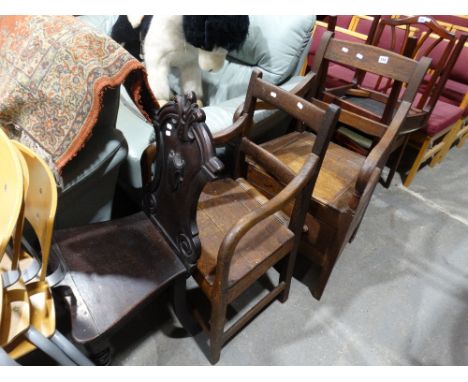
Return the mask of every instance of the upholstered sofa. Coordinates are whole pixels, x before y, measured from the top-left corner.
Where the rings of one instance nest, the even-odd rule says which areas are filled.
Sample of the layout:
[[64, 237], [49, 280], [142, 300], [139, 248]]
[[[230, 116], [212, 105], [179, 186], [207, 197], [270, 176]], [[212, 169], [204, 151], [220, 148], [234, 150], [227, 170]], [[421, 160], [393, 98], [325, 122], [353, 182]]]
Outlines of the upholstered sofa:
[[[311, 34], [315, 21], [315, 16], [251, 16], [248, 38], [240, 50], [229, 54], [222, 69], [215, 73], [203, 73], [203, 81], [204, 95], [203, 100], [207, 126], [214, 135], [231, 125], [235, 110], [243, 101], [252, 69], [257, 67], [263, 71], [264, 79], [290, 90], [299, 81], [310, 43]], [[153, 138], [153, 130], [136, 108], [122, 87], [119, 110], [116, 123], [117, 128], [124, 136], [128, 146], [128, 155], [122, 166], [119, 181], [130, 197], [137, 200], [142, 184], [140, 168], [140, 161], [143, 152]], [[287, 125], [284, 117], [276, 112], [262, 110], [255, 113], [256, 124], [253, 130], [254, 137], [258, 139], [277, 133]], [[109, 35], [118, 16], [81, 16], [82, 19]], [[171, 87], [177, 91], [179, 86], [174, 75], [171, 79]]]

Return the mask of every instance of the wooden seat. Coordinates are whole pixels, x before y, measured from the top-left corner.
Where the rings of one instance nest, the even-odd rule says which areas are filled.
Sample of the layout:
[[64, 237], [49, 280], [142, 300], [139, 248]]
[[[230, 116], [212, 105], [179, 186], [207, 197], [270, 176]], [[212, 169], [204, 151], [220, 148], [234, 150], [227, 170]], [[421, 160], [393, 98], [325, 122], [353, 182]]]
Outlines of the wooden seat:
[[[322, 167], [317, 180], [317, 184], [313, 192], [313, 196], [318, 202], [332, 206], [339, 210], [346, 209], [355, 191], [355, 181], [360, 171], [366, 157], [331, 142], [326, 153]], [[304, 162], [306, 153], [310, 150], [315, 141], [315, 135], [309, 132], [305, 131], [303, 132], [294, 132], [265, 143], [262, 147], [272, 153], [292, 170], [297, 173]]]
[[[213, 287], [218, 259], [219, 250], [228, 230], [242, 217], [264, 205], [268, 200], [243, 179], [232, 180], [228, 178], [209, 183], [204, 189], [199, 202], [197, 214], [197, 221], [200, 231], [200, 238], [202, 246], [202, 252], [195, 271], [195, 276], [203, 287], [207, 282], [210, 288]], [[274, 214], [262, 221], [246, 234], [239, 243], [232, 259], [228, 280], [229, 287], [233, 286], [260, 265], [270, 261], [273, 253], [273, 262], [276, 263], [275, 256], [281, 258], [293, 249], [294, 235], [287, 227], [287, 217], [279, 216]], [[236, 208], [231, 207], [235, 204]]]
[[[317, 299], [321, 297], [335, 263], [346, 243], [354, 237], [378, 181], [382, 169], [396, 139], [404, 127], [417, 89], [429, 65], [429, 60], [418, 61], [372, 46], [333, 38], [332, 32], [328, 31], [323, 34], [322, 41], [317, 51], [311, 73], [318, 73], [317, 80], [305, 79], [297, 88], [315, 105], [325, 109], [329, 104], [313, 96], [320, 96], [324, 86], [328, 62], [336, 62], [356, 69], [358, 73], [363, 71], [379, 75], [385, 75], [400, 83], [409, 82], [403, 97], [393, 105], [395, 109], [389, 114], [390, 120], [388, 124], [368, 110], [361, 114], [362, 107], [352, 105], [348, 98], [352, 96], [361, 97], [360, 90], [353, 83], [330, 91], [325, 88], [324, 99], [341, 106], [339, 122], [371, 137], [372, 142], [369, 153], [360, 153], [337, 143], [330, 143], [313, 193], [309, 194], [310, 204], [306, 222], [308, 231], [301, 242], [300, 253], [312, 260], [319, 268], [319, 276], [311, 287], [312, 293]], [[314, 143], [315, 134], [299, 124], [296, 131], [260, 145], [295, 173], [298, 167], [305, 159], [306, 150]], [[251, 156], [249, 160], [248, 180], [257, 188], [267, 195], [275, 195], [284, 185], [267, 175], [262, 167], [254, 163]], [[384, 101], [375, 93], [366, 93], [362, 96], [372, 94], [371, 101]], [[384, 105], [384, 110], [390, 110], [388, 105]]]
[[60, 261], [67, 270], [66, 276], [59, 286], [68, 288], [74, 300], [68, 303], [71, 317], [71, 336], [76, 343], [86, 346], [100, 364], [111, 360], [102, 358], [102, 353], [109, 345], [107, 340], [135, 314], [138, 307], [149, 301], [179, 277], [185, 278], [186, 269], [161, 234], [144, 213], [140, 212], [131, 216], [111, 221], [57, 231], [54, 237], [54, 250]]

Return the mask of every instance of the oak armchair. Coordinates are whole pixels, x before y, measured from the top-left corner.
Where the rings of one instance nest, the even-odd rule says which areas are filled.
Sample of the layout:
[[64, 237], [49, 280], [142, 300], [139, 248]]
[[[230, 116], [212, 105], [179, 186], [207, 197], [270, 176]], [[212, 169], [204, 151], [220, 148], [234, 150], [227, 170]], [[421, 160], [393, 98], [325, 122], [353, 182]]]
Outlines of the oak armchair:
[[[331, 101], [341, 107], [339, 123], [349, 126], [367, 134], [376, 141], [367, 156], [332, 142], [329, 146], [313, 192], [310, 197], [310, 204], [306, 221], [308, 231], [301, 242], [300, 253], [308, 257], [319, 269], [319, 275], [312, 287], [313, 296], [320, 299], [336, 261], [346, 245], [355, 235], [366, 210], [383, 168], [397, 136], [401, 133], [417, 89], [429, 65], [429, 60], [425, 59], [418, 61], [373, 46], [332, 38], [332, 32], [325, 32], [315, 58], [312, 73], [318, 73], [318, 78], [308, 77], [300, 89], [313, 104], [325, 108], [329, 106], [326, 102], [314, 98], [323, 88], [323, 82], [326, 77], [327, 60], [379, 75], [385, 75], [397, 82], [408, 82], [402, 99], [395, 103], [395, 108], [388, 125], [368, 114], [361, 115], [361, 108], [357, 108], [347, 102], [347, 90], [353, 88], [353, 83], [337, 89], [336, 93], [330, 95]], [[315, 143], [316, 135], [298, 124], [296, 131], [263, 144], [264, 148], [297, 174], [299, 164], [304, 161], [304, 153]], [[273, 196], [281, 189], [281, 185], [265, 173], [259, 166], [251, 163], [248, 174], [249, 181], [267, 195]], [[359, 96], [359, 89], [351, 91], [353, 96]]]
[[[210, 361], [215, 364], [220, 356], [221, 347], [267, 305], [277, 298], [282, 302], [287, 301], [296, 256], [303, 230], [303, 226], [309, 200], [308, 196], [313, 189], [327, 146], [334, 131], [339, 109], [332, 105], [324, 111], [301, 98], [264, 81], [259, 70], [253, 70], [243, 108], [232, 129], [216, 141], [229, 140], [234, 144], [234, 160], [230, 175], [210, 183], [203, 189], [198, 206], [197, 217], [202, 249], [201, 255], [193, 272], [193, 276], [210, 302], [211, 310], [209, 324], [199, 318], [203, 315], [196, 313], [202, 327], [208, 331], [210, 340]], [[315, 144], [304, 155], [304, 160], [296, 175], [272, 155], [249, 139], [249, 135], [257, 100], [283, 111], [315, 131], [318, 137]], [[279, 284], [225, 332], [226, 308], [259, 278], [275, 265], [279, 268]], [[285, 186], [271, 200], [262, 195], [246, 181], [247, 157]], [[283, 214], [281, 210], [288, 210], [288, 215]]]

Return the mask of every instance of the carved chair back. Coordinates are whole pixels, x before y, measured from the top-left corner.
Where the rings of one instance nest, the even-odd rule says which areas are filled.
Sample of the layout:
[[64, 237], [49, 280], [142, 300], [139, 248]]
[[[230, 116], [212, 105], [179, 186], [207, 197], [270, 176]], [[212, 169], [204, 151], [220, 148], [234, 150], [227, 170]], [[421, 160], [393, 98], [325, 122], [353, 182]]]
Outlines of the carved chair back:
[[192, 92], [185, 96], [179, 96], [175, 99], [156, 111], [153, 124], [156, 138], [153, 148], [156, 154], [155, 160], [157, 172], [151, 180], [148, 179], [148, 169], [144, 170], [146, 181], [144, 188], [143, 209], [152, 221], [158, 227], [189, 271], [195, 266], [201, 252], [200, 243], [196, 221], [196, 212], [200, 193], [207, 182], [215, 179], [223, 168], [222, 162], [216, 157], [211, 134], [205, 123], [205, 113], [196, 105], [196, 94]]

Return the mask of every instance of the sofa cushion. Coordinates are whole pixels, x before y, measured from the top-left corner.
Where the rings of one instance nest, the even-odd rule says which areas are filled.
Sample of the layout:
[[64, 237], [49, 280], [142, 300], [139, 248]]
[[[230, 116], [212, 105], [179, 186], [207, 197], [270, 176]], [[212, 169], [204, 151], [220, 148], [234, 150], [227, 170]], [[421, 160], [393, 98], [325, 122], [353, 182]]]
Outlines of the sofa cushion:
[[114, 23], [118, 20], [118, 15], [84, 15], [79, 17], [80, 19], [91, 25], [92, 25], [100, 31], [110, 36]]

